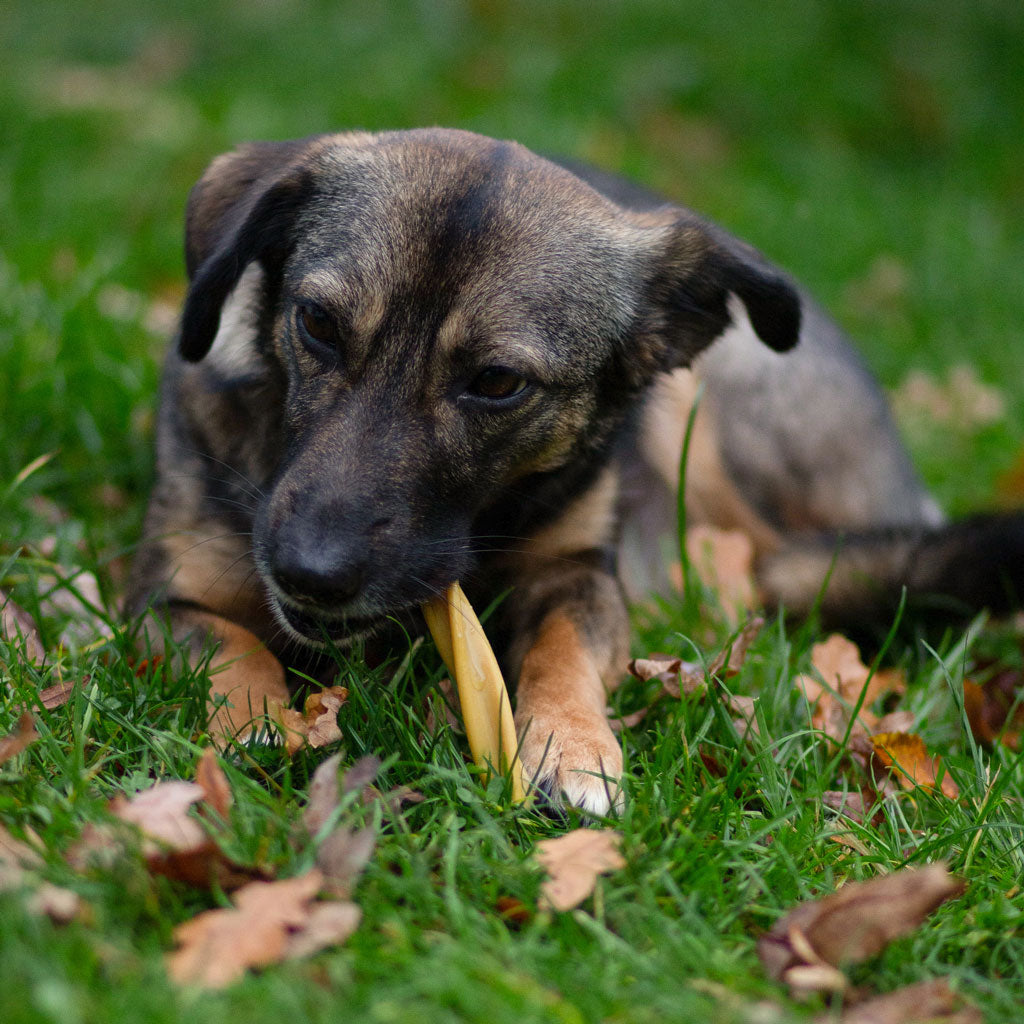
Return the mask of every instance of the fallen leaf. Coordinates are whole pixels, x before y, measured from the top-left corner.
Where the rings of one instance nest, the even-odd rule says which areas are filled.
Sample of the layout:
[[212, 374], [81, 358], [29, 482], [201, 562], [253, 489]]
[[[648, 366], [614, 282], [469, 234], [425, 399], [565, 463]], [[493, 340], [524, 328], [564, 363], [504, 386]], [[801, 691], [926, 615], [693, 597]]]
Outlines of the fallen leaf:
[[563, 911], [573, 909], [593, 891], [598, 875], [624, 867], [626, 862], [618, 851], [622, 836], [617, 831], [606, 829], [577, 829], [562, 836], [542, 841], [537, 844], [537, 859], [549, 876], [541, 886], [540, 907]]
[[[659, 693], [652, 699], [651, 706], [664, 697], [678, 699], [683, 695], [703, 694], [710, 680], [715, 686], [719, 676], [733, 677], [740, 671], [751, 645], [766, 621], [760, 617], [750, 617], [735, 637], [719, 651], [707, 666], [665, 654], [651, 654], [646, 658], [637, 658], [628, 663], [627, 669], [634, 677], [644, 681], [656, 680], [662, 685]], [[722, 689], [723, 697], [730, 708], [742, 720], [736, 727], [742, 736], [749, 730], [756, 733], [756, 724], [752, 719], [752, 705], [749, 698], [735, 697]], [[610, 722], [612, 728], [617, 730], [637, 724], [650, 711], [647, 707], [620, 718], [612, 718]]]
[[20, 715], [15, 732], [0, 738], [0, 765], [22, 752], [38, 738], [34, 717], [28, 711]]
[[[844, 1010], [838, 1024], [922, 1024], [926, 1022], [949, 1024], [981, 1024], [984, 1016], [976, 1007], [962, 1005], [963, 1000], [951, 990], [947, 980], [941, 978], [910, 985], [864, 1001]], [[834, 1017], [820, 1018], [823, 1024]]]
[[[40, 704], [47, 710], [54, 710], [67, 704], [80, 684], [78, 680], [67, 680], [52, 685], [40, 691], [38, 695]], [[89, 681], [87, 676], [81, 683], [85, 684]]]
[[[212, 749], [208, 747], [198, 762], [195, 782], [176, 780], [158, 782], [129, 799], [123, 796], [115, 797], [108, 806], [115, 818], [138, 829], [142, 837], [142, 850], [150, 872], [204, 888], [214, 884], [227, 891], [265, 875], [260, 869], [236, 864], [225, 855], [191, 810], [210, 808], [223, 823], [229, 818], [232, 799], [230, 788]], [[73, 863], [84, 864], [95, 858], [112, 859], [124, 853], [121, 838], [108, 827], [94, 824], [85, 830], [79, 843], [69, 858]]]
[[271, 709], [272, 716], [283, 732], [286, 751], [292, 756], [305, 746], [317, 748], [340, 742], [342, 736], [337, 724], [337, 715], [342, 705], [348, 700], [348, 688], [341, 686], [335, 686], [308, 694], [302, 712], [283, 705], [275, 704]]
[[31, 913], [48, 917], [53, 921], [60, 924], [67, 923], [79, 916], [84, 905], [80, 896], [74, 891], [45, 882], [40, 881], [34, 872], [42, 866], [42, 859], [33, 847], [11, 835], [4, 826], [0, 823], [0, 891], [26, 890], [25, 907]]
[[299, 877], [273, 882], [251, 882], [236, 892], [234, 907], [207, 911], [175, 928], [174, 934], [178, 949], [168, 955], [167, 964], [171, 978], [181, 984], [192, 984], [207, 988], [221, 988], [241, 978], [247, 968], [265, 966], [282, 960], [287, 954], [292, 935], [304, 930], [311, 917], [311, 902], [320, 889], [322, 880], [319, 871], [313, 869]]
[[40, 634], [31, 616], [8, 596], [4, 591], [0, 589], [0, 637], [16, 644], [19, 637], [23, 645], [24, 656], [31, 662], [40, 662], [46, 657]]
[[357, 929], [362, 917], [360, 906], [345, 900], [314, 903], [308, 917], [301, 930], [289, 934], [284, 953], [285, 959], [296, 959], [308, 957], [323, 949], [343, 943]]
[[[880, 720], [870, 708], [876, 700], [888, 693], [902, 693], [906, 688], [902, 673], [894, 670], [877, 671], [873, 674], [863, 662], [856, 644], [839, 634], [834, 634], [812, 647], [811, 663], [820, 678], [803, 673], [795, 678], [794, 685], [802, 690], [811, 707], [811, 725], [835, 743], [841, 743], [848, 737], [865, 737], [878, 730]], [[859, 706], [857, 717], [851, 722], [854, 709]]]
[[730, 619], [737, 621], [758, 602], [753, 569], [754, 545], [750, 536], [741, 530], [725, 530], [703, 524], [690, 526], [686, 532], [686, 550], [691, 566], [703, 584], [714, 591], [723, 610]]
[[[941, 770], [940, 757], [928, 755], [923, 739], [915, 734], [887, 732], [871, 736], [875, 760], [890, 772], [903, 788], [909, 790], [919, 787], [934, 789], [938, 785], [936, 780]], [[956, 799], [959, 795], [959, 787], [947, 772], [942, 775], [941, 792], [950, 799]]]
[[[328, 759], [317, 768], [311, 781], [307, 805], [303, 813], [303, 824], [310, 835], [317, 836], [339, 809], [342, 794], [366, 791], [379, 772], [380, 760], [371, 756], [360, 758], [339, 780], [340, 753]], [[340, 824], [322, 840], [317, 850], [316, 863], [322, 874], [324, 889], [339, 898], [347, 898], [372, 855], [376, 842], [375, 830], [369, 827], [357, 830]]]
[[949, 368], [945, 380], [938, 379], [920, 370], [911, 371], [892, 397], [893, 407], [903, 426], [912, 431], [924, 428], [934, 434], [935, 423], [945, 423], [965, 432], [999, 421], [1005, 414], [1005, 400], [1001, 391], [982, 382], [973, 367], [962, 364]]
[[1024, 681], [1018, 668], [1004, 668], [981, 685], [966, 679], [964, 683], [964, 698], [965, 710], [972, 733], [977, 742], [989, 745], [999, 742], [1015, 751], [1021, 750], [1021, 735], [1024, 730]]
[[177, 780], [156, 783], [129, 799], [119, 794], [111, 803], [110, 810], [116, 817], [137, 827], [144, 837], [143, 852], [148, 857], [158, 856], [168, 851], [181, 852], [191, 850], [206, 843], [208, 837], [197, 819], [187, 813], [190, 807], [204, 799], [205, 793], [200, 784]]
[[876, 954], [894, 939], [914, 929], [941, 903], [964, 890], [964, 883], [950, 875], [944, 865], [936, 863], [922, 868], [908, 868], [865, 882], [849, 882], [834, 894], [801, 904], [778, 921], [758, 942], [758, 954], [769, 977], [784, 980], [790, 968], [822, 963], [837, 967], [844, 963], [856, 963]]

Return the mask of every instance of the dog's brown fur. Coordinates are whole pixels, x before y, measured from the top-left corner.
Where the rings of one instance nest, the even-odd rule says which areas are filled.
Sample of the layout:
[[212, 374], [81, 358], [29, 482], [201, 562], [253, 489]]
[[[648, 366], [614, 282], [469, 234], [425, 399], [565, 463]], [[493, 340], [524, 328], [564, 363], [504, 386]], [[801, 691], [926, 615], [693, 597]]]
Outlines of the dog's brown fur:
[[691, 518], [744, 528], [754, 538], [768, 595], [807, 608], [825, 575], [808, 530], [938, 528], [942, 518], [910, 469], [876, 389], [832, 323], [756, 252], [693, 214], [594, 171], [565, 169], [517, 146], [461, 132], [430, 130], [250, 145], [215, 160], [189, 198], [186, 247], [190, 283], [177, 350], [168, 357], [160, 416], [158, 476], [134, 577], [132, 609], [166, 616], [177, 639], [221, 644], [216, 689], [225, 694], [256, 674], [266, 695], [283, 697], [287, 652], [377, 632], [391, 616], [416, 618], [419, 603], [460, 578], [477, 606], [509, 588], [491, 628], [517, 692], [523, 763], [541, 786], [595, 812], [608, 809], [623, 762], [604, 715], [605, 689], [615, 685], [628, 649], [623, 583], [636, 595], [664, 583], [663, 537], [672, 536], [680, 450], [697, 380], [706, 388], [694, 430], [687, 484]]

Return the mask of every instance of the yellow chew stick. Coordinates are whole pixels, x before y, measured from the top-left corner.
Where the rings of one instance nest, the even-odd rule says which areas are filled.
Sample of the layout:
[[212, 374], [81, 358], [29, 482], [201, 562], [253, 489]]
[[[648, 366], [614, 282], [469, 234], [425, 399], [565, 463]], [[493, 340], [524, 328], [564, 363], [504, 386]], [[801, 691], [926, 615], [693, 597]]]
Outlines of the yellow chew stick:
[[522, 768], [517, 756], [517, 738], [508, 695], [498, 664], [478, 618], [458, 583], [451, 584], [444, 596], [432, 599], [422, 606], [425, 619], [440, 653], [455, 680], [459, 695], [465, 729], [475, 763], [485, 769], [489, 764], [511, 774], [513, 800], [520, 803], [525, 797]]

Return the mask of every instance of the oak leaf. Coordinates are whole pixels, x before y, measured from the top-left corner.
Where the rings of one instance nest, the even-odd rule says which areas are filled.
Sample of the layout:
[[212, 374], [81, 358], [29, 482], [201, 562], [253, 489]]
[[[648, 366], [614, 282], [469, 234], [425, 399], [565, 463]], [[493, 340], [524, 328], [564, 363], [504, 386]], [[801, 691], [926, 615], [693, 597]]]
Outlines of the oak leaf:
[[600, 874], [623, 868], [626, 862], [619, 852], [621, 836], [617, 831], [606, 829], [577, 829], [562, 836], [542, 841], [537, 844], [537, 859], [549, 876], [541, 886], [540, 907], [563, 911], [571, 909], [584, 900], [592, 891]]
[[342, 941], [357, 927], [360, 917], [359, 909], [350, 904], [317, 904], [313, 902], [322, 885], [321, 873], [315, 868], [298, 877], [274, 882], [252, 882], [235, 892], [234, 907], [207, 911], [176, 927], [174, 934], [178, 948], [167, 956], [168, 973], [176, 982], [210, 988], [222, 988], [239, 979], [248, 968], [266, 966], [291, 956], [301, 956]]

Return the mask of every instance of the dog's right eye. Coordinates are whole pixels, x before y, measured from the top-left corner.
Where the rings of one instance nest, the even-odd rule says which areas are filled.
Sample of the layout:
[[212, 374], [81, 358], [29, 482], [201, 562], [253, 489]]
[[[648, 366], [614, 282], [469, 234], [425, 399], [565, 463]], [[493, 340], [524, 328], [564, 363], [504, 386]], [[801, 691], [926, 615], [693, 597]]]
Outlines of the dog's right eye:
[[313, 302], [303, 302], [298, 305], [296, 319], [301, 340], [314, 355], [336, 357], [337, 353], [337, 328], [334, 320], [323, 308]]

